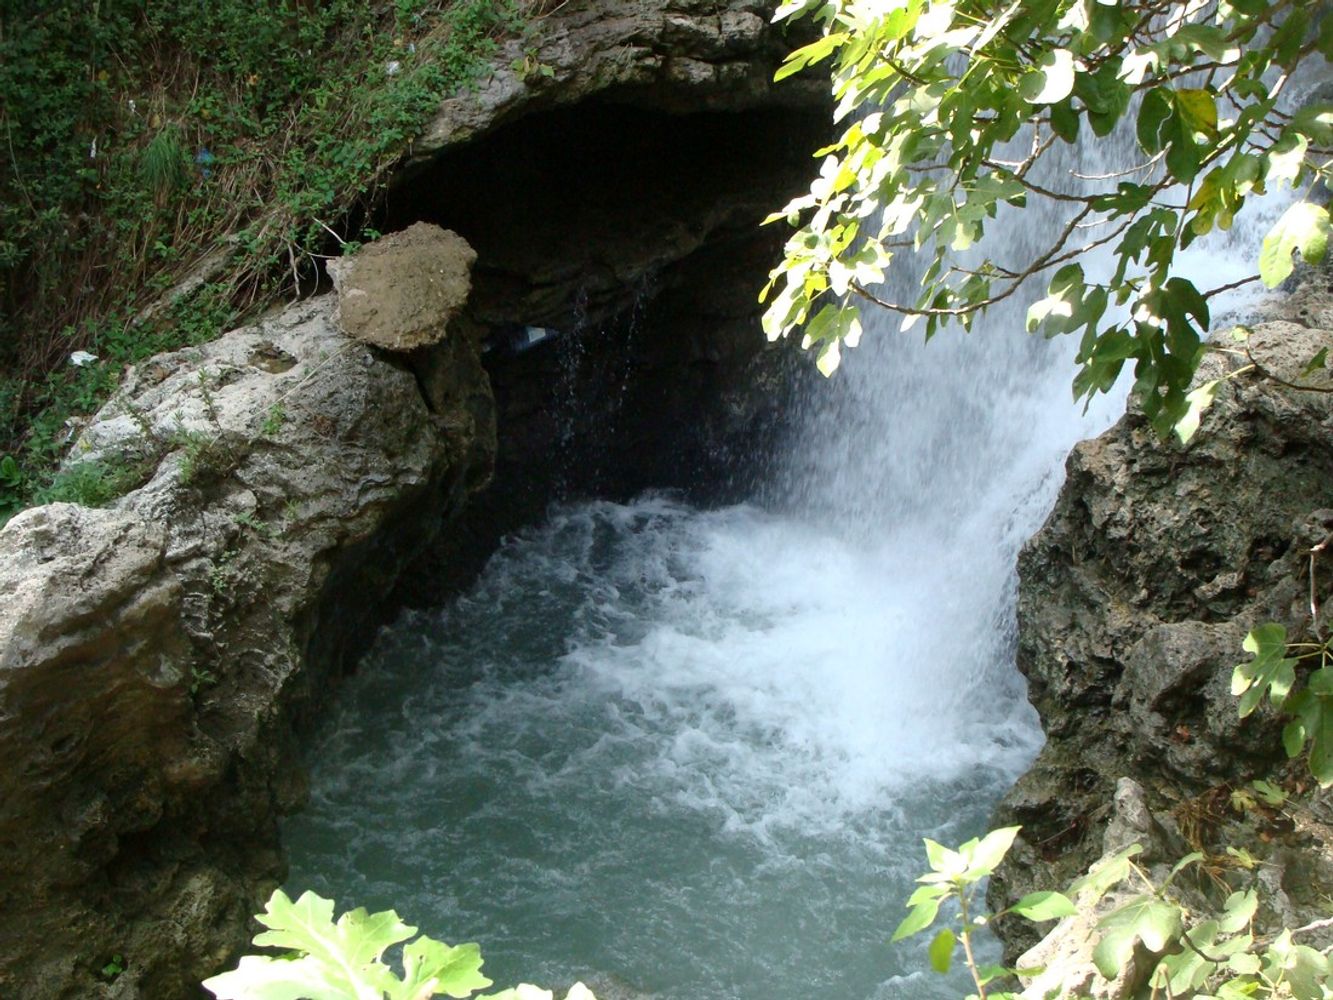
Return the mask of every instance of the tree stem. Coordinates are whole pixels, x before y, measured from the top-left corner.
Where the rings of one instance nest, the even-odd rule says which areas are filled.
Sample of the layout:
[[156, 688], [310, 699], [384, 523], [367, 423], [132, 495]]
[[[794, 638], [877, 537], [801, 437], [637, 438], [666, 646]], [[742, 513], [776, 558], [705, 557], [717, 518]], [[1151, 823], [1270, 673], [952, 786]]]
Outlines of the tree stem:
[[960, 888], [959, 897], [962, 925], [960, 934], [965, 956], [966, 963], [976, 986], [978, 994], [978, 1000], [987, 1000], [987, 995], [985, 987], [980, 977], [971, 944], [971, 923], [968, 911], [966, 894]]

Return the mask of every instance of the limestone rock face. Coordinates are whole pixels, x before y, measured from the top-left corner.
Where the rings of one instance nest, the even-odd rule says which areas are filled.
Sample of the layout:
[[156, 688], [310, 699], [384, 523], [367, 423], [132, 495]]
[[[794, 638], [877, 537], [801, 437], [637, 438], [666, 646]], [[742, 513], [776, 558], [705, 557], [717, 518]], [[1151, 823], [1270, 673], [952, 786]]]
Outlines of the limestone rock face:
[[464, 239], [457, 234], [430, 224], [416, 223], [401, 231], [390, 234], [346, 257], [329, 261], [327, 269], [338, 293], [338, 324], [349, 337], [392, 351], [406, 351], [442, 341], [448, 325], [464, 307], [470, 290], [470, 274], [477, 255]]
[[[827, 82], [816, 78], [773, 82], [773, 73], [796, 43], [786, 36], [790, 28], [769, 23], [776, 5], [770, 0], [582, 0], [556, 6], [535, 24], [533, 33], [506, 42], [492, 74], [473, 92], [442, 101], [434, 120], [413, 146], [413, 159], [422, 163], [447, 146], [463, 142], [534, 109], [575, 103], [594, 95], [648, 104], [664, 110], [742, 110], [760, 105], [819, 106], [827, 99]], [[798, 24], [796, 31], [811, 31], [809, 24]]]
[[[1047, 522], [1021, 553], [1018, 660], [1048, 738], [1035, 764], [1001, 803], [996, 823], [1023, 823], [1024, 832], [991, 885], [992, 901], [1001, 906], [1033, 888], [1062, 888], [1098, 855], [1115, 777], [1128, 774], [1142, 784], [1154, 808], [1166, 812], [1220, 783], [1245, 781], [1280, 758], [1279, 720], [1265, 708], [1242, 722], [1228, 684], [1246, 632], [1267, 620], [1283, 622], [1294, 635], [1309, 625], [1309, 550], [1333, 532], [1333, 394], [1290, 390], [1277, 380], [1300, 383], [1306, 362], [1333, 343], [1333, 333], [1310, 322], [1329, 315], [1330, 272], [1308, 269], [1298, 292], [1263, 305], [1248, 343], [1239, 353], [1210, 355], [1197, 377], [1204, 382], [1255, 366], [1220, 383], [1215, 402], [1189, 446], [1159, 442], [1142, 417], [1130, 414], [1099, 438], [1079, 444], [1068, 458], [1066, 484]], [[1326, 608], [1333, 588], [1333, 566], [1324, 566], [1315, 583]], [[1011, 953], [1032, 942], [1012, 922]]]
[[[0, 530], [0, 787], [0, 996], [34, 998], [189, 997], [246, 943], [248, 920], [284, 873], [275, 821], [302, 802], [303, 783], [292, 728], [378, 619], [378, 608], [417, 549], [489, 474], [495, 442], [489, 386], [473, 344], [458, 337], [430, 349], [436, 369], [449, 370], [428, 403], [414, 374], [337, 331], [330, 295], [200, 347], [159, 356], [138, 367], [77, 442], [70, 460], [141, 470], [144, 483], [104, 510], [61, 504], [24, 511]], [[117, 954], [126, 969], [110, 983], [97, 974]]]

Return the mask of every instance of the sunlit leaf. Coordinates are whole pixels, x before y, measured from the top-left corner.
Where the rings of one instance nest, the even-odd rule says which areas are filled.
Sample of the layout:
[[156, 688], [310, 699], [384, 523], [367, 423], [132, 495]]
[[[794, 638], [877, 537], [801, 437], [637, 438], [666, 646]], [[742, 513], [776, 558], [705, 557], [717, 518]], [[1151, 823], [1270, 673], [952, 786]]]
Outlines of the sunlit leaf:
[[1103, 918], [1098, 925], [1100, 938], [1093, 952], [1093, 961], [1101, 975], [1110, 981], [1127, 964], [1137, 942], [1141, 941], [1149, 951], [1157, 953], [1164, 951], [1180, 932], [1182, 925], [1180, 908], [1155, 896], [1144, 895], [1135, 897]]
[[1060, 892], [1040, 891], [1026, 895], [1011, 907], [1011, 911], [1035, 922], [1040, 922], [1074, 915], [1076, 909], [1071, 901]]
[[1086, 894], [1093, 901], [1099, 900], [1107, 891], [1127, 877], [1131, 870], [1132, 858], [1142, 853], [1143, 848], [1137, 843], [1128, 846], [1096, 863], [1087, 874], [1076, 880], [1070, 887], [1070, 893], [1079, 896]]
[[892, 936], [891, 941], [895, 942], [919, 932], [930, 926], [938, 913], [939, 907], [939, 900], [924, 900], [912, 908], [907, 917], [902, 920]]
[[1218, 118], [1215, 100], [1207, 91], [1198, 89], [1183, 89], [1175, 92], [1175, 101], [1183, 120], [1188, 127], [1203, 134], [1210, 139], [1216, 138], [1218, 131]]
[[1259, 271], [1264, 284], [1272, 289], [1287, 278], [1293, 270], [1292, 254], [1298, 251], [1307, 263], [1319, 263], [1325, 255], [1330, 231], [1330, 222], [1328, 208], [1303, 201], [1291, 205], [1263, 241], [1259, 262]]
[[1036, 63], [1036, 67], [1020, 80], [1019, 90], [1024, 99], [1033, 104], [1054, 104], [1067, 98], [1073, 90], [1075, 75], [1074, 55], [1066, 49], [1056, 49], [1042, 54]]
[[1017, 825], [990, 831], [970, 852], [966, 873], [968, 880], [974, 881], [991, 874], [1004, 858], [1011, 847], [1020, 829]]
[[1213, 404], [1216, 392], [1221, 380], [1212, 380], [1197, 387], [1187, 394], [1188, 408], [1185, 415], [1176, 422], [1174, 430], [1182, 444], [1187, 444], [1198, 430], [1203, 413]]

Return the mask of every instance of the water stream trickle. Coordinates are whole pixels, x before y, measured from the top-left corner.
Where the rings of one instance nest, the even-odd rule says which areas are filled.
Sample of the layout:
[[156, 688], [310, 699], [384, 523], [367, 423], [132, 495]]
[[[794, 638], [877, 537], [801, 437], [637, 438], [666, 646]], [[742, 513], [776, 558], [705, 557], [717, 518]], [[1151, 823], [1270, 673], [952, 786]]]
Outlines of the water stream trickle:
[[[923, 861], [921, 836], [954, 842], [983, 831], [993, 802], [1033, 756], [1042, 737], [1013, 664], [1014, 556], [1052, 504], [1067, 449], [1114, 418], [1119, 401], [1103, 398], [1086, 416], [1070, 400], [1071, 344], [1026, 338], [1019, 308], [996, 311], [970, 335], [948, 330], [927, 347], [882, 316], [836, 378], [806, 402], [801, 435], [754, 504], [704, 512], [661, 494], [623, 505], [595, 501], [558, 507], [544, 524], [505, 542], [475, 586], [443, 610], [408, 613], [383, 633], [311, 749], [312, 805], [284, 825], [293, 890], [312, 888], [345, 904], [393, 908], [437, 938], [479, 941], [497, 984], [589, 982], [603, 1000], [650, 995], [668, 1000], [793, 1000], [823, 993], [852, 999], [957, 997], [959, 988], [927, 973], [921, 943], [886, 943]], [[1057, 230], [1037, 206], [993, 228], [1016, 246]]]

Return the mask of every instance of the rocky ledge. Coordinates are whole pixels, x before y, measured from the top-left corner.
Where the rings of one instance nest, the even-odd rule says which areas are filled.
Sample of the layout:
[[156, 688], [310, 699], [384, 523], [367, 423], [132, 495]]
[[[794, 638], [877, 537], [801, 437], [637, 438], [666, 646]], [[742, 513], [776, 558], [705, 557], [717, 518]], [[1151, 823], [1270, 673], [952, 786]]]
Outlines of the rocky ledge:
[[[1266, 709], [1240, 721], [1229, 681], [1247, 631], [1269, 620], [1283, 623], [1293, 637], [1309, 632], [1313, 593], [1326, 628], [1333, 596], [1333, 559], [1311, 560], [1311, 549], [1333, 535], [1333, 400], [1325, 374], [1302, 374], [1319, 351], [1333, 347], [1333, 275], [1326, 269], [1306, 270], [1296, 291], [1258, 308], [1246, 342], [1222, 336], [1199, 372], [1199, 382], [1224, 378], [1195, 438], [1186, 446], [1159, 442], [1144, 420], [1132, 412], [1101, 437], [1078, 444], [1067, 461], [1067, 480], [1050, 517], [1020, 555], [1018, 662], [1046, 732], [1046, 744], [1031, 768], [1001, 802], [995, 824], [1023, 824], [1023, 833], [989, 889], [997, 910], [1033, 889], [1063, 888], [1120, 839], [1128, 795], [1149, 863], [1163, 862], [1193, 849], [1224, 857], [1226, 838], [1242, 838], [1263, 861], [1283, 921], [1318, 912], [1318, 887], [1333, 885], [1329, 829], [1333, 803], [1318, 794], [1271, 825], [1234, 807], [1231, 792], [1281, 767], [1280, 720]], [[1011, 959], [1036, 941], [1031, 925], [1010, 919], [999, 926]], [[1035, 957], [1054, 968], [1078, 928], [1064, 925]], [[1134, 984], [1095, 982], [1084, 954], [1083, 968], [1094, 996], [1132, 996]], [[1313, 383], [1325, 391], [1299, 391], [1290, 385]]]
[[[489, 475], [495, 440], [490, 392], [474, 343], [456, 337], [439, 346], [454, 380], [429, 397], [407, 366], [343, 335], [333, 322], [334, 298], [324, 297], [195, 349], [163, 355], [136, 369], [75, 446], [68, 470], [98, 477], [137, 469], [148, 481], [104, 510], [61, 503], [24, 511], [0, 530], [0, 752], [9, 763], [0, 776], [0, 992], [15, 997], [188, 997], [244, 943], [247, 921], [285, 869], [277, 849], [276, 818], [302, 802], [303, 788], [293, 740], [293, 722], [366, 630], [378, 625], [380, 602], [424, 538]], [[114, 959], [125, 970], [109, 982], [97, 976]]]

